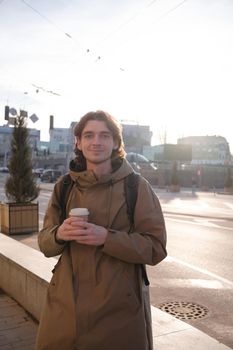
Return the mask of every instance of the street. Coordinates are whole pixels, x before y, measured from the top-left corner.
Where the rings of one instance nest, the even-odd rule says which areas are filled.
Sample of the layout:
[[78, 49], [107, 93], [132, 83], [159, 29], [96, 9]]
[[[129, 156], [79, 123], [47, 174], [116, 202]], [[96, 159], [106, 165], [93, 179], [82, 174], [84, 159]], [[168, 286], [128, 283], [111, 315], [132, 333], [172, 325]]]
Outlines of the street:
[[[158, 265], [154, 267], [148, 266], [151, 291], [151, 304], [170, 313], [197, 328], [226, 345], [233, 348], [233, 256], [233, 196], [207, 192], [200, 192], [193, 195], [189, 189], [175, 194], [155, 189], [161, 203], [165, 218], [168, 237], [167, 249], [168, 257]], [[51, 185], [46, 189], [42, 189], [39, 197], [40, 209], [39, 217], [41, 227], [45, 210], [51, 194]], [[23, 235], [13, 237], [38, 250], [37, 234], [32, 235]]]
[[148, 267], [151, 284], [151, 303], [155, 306], [169, 312], [232, 348], [233, 348], [233, 260], [232, 256], [233, 246], [233, 197], [220, 194], [206, 193], [200, 193], [193, 197], [189, 192], [180, 194], [161, 195], [161, 202], [165, 215], [168, 237], [168, 242], [167, 246], [168, 256], [162, 263], [155, 267]]
[[[220, 226], [218, 228], [211, 225], [208, 227], [205, 219], [203, 219], [203, 226], [201, 220], [197, 223], [193, 224], [192, 217], [188, 223], [187, 217], [183, 223], [182, 219], [175, 221], [171, 218], [166, 216], [166, 220], [168, 233], [168, 258], [156, 267], [148, 267], [151, 284], [151, 304], [164, 310], [165, 307], [174, 312], [174, 316], [181, 316], [179, 318], [198, 328], [216, 339], [233, 348], [233, 286], [232, 253], [233, 244], [232, 240], [233, 226], [233, 222], [231, 222], [231, 228], [227, 226], [227, 230]], [[196, 312], [199, 304], [202, 308], [197, 316]], [[183, 303], [191, 303], [191, 306], [184, 307]]]

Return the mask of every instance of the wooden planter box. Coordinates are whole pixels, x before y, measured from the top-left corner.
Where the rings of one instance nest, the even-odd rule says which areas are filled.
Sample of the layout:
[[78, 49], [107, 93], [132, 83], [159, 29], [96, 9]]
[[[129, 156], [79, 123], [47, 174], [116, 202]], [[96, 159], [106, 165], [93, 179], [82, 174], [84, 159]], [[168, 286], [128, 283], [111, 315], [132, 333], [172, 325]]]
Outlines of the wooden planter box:
[[1, 215], [1, 232], [8, 235], [21, 234], [36, 232], [38, 232], [39, 224], [38, 203], [23, 203], [25, 204], [17, 203], [0, 203]]

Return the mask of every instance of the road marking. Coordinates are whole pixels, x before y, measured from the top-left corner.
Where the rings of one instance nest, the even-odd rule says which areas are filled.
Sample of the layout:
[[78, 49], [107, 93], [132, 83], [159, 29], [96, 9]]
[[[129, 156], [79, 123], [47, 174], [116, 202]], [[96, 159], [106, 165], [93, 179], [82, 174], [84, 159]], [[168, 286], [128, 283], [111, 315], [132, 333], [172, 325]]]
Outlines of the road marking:
[[233, 204], [226, 202], [222, 202], [231, 209], [233, 210]]
[[176, 262], [176, 263], [192, 269], [193, 270], [204, 274], [208, 276], [218, 280], [231, 286], [232, 288], [233, 286], [233, 282], [232, 282], [229, 280], [215, 274], [206, 270], [193, 265], [185, 262], [179, 259], [169, 256], [167, 256], [165, 260], [167, 260], [171, 262]]
[[196, 221], [188, 220], [177, 219], [171, 218], [167, 218], [171, 221], [172, 221], [180, 223], [186, 223], [201, 226], [199, 225], [203, 226], [207, 226], [212, 227], [219, 228], [220, 226], [213, 223], [208, 222], [206, 219], [198, 219], [200, 220], [194, 219]]
[[201, 226], [218, 228], [222, 229], [232, 231], [232, 228], [228, 227], [227, 227], [213, 223], [212, 223], [205, 219], [193, 219], [196, 221], [188, 220], [183, 220], [181, 217], [180, 219], [178, 218], [176, 219], [169, 217], [165, 214], [166, 220], [168, 220], [179, 223], [185, 223], [200, 226], [201, 224]]
[[204, 209], [208, 209], [210, 208], [212, 209], [210, 204], [206, 202], [202, 201], [204, 200], [199, 200], [196, 202], [191, 201], [191, 202], [187, 200], [183, 200], [179, 198], [175, 198], [177, 199], [174, 199], [169, 202], [165, 203], [161, 203], [162, 207], [171, 207], [175, 208], [177, 207], [182, 208], [180, 207], [191, 208], [195, 208], [199, 210], [200, 210], [200, 208]]
[[[214, 279], [195, 279], [187, 278], [189, 279], [183, 278], [159, 278], [159, 280], [158, 281], [155, 277], [154, 282], [158, 285], [165, 286], [163, 285], [172, 286], [170, 287], [175, 286], [179, 288], [193, 288], [191, 287], [209, 289], [214, 289], [218, 290], [223, 289], [225, 290], [228, 289], [232, 290], [232, 286], [228, 285], [228, 286], [221, 281]], [[150, 276], [150, 280], [154, 281], [152, 280]]]

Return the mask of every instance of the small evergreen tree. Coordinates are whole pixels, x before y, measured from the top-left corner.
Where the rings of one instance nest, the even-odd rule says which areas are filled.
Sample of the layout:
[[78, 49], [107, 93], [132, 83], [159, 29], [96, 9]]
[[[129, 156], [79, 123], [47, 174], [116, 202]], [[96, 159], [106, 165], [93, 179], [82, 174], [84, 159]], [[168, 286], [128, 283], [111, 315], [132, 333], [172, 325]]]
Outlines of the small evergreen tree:
[[15, 118], [14, 130], [13, 130], [11, 144], [11, 154], [8, 166], [9, 171], [9, 175], [6, 181], [5, 186], [5, 192], [8, 199], [12, 202], [21, 203], [25, 203], [30, 202], [34, 200], [38, 197], [40, 188], [36, 184], [36, 179], [33, 175], [32, 171], [33, 167], [32, 165], [31, 150], [28, 140], [29, 136], [25, 121], [25, 117], [20, 115]]
[[227, 173], [225, 182], [224, 187], [228, 188], [233, 187], [233, 181], [231, 172], [231, 168], [230, 167], [227, 169]]

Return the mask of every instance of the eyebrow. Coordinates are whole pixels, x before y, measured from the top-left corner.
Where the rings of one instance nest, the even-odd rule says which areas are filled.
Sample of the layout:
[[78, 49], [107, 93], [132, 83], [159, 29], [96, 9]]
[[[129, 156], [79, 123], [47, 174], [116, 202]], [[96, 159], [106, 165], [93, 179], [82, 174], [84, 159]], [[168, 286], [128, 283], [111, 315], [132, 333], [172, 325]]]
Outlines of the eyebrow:
[[[85, 131], [81, 134], [84, 135], [89, 134], [93, 134], [96, 132], [92, 131], [87, 131], [89, 130]], [[106, 134], [111, 135], [113, 134], [111, 132], [106, 130], [107, 131], [101, 131], [98, 133], [102, 134]]]

